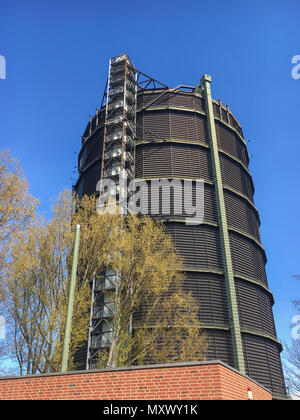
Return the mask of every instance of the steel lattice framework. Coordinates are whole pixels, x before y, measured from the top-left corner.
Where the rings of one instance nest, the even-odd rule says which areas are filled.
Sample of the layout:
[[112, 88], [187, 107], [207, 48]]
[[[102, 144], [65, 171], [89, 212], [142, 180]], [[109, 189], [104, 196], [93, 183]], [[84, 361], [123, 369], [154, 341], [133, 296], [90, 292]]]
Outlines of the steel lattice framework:
[[[137, 89], [136, 78], [136, 71], [127, 54], [110, 59], [108, 79], [102, 103], [105, 108], [105, 113], [101, 173], [100, 182], [104, 179], [111, 179], [115, 181], [115, 190], [110, 191], [111, 198], [115, 199], [121, 207], [123, 203], [122, 198], [127, 188], [126, 183], [131, 181], [134, 176], [134, 155], [135, 133], [136, 103], [136, 93]], [[107, 291], [110, 290], [112, 294], [117, 292], [118, 274], [108, 268], [104, 273], [100, 273], [92, 282], [92, 298], [87, 358], [87, 368], [96, 367], [96, 356], [100, 348], [110, 346], [112, 332], [111, 318], [113, 314], [112, 299]]]

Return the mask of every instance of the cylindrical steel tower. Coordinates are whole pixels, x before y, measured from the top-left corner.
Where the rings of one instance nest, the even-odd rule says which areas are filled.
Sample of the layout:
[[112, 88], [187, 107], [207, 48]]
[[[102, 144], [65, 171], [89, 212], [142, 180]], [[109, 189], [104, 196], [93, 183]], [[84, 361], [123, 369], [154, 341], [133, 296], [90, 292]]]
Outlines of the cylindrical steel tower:
[[[186, 274], [185, 287], [199, 300], [199, 317], [211, 341], [207, 359], [219, 359], [245, 373], [272, 391], [275, 397], [285, 397], [285, 388], [280, 357], [282, 347], [277, 338], [272, 311], [273, 295], [269, 289], [265, 271], [266, 255], [260, 239], [259, 231], [260, 219], [253, 200], [254, 188], [252, 178], [248, 169], [249, 157], [241, 126], [228, 108], [210, 97], [210, 76], [204, 75], [199, 86], [170, 88], [137, 89], [135, 157], [135, 177], [149, 182], [154, 179], [165, 180], [204, 180], [204, 221], [199, 224], [186, 224], [184, 216], [177, 215], [172, 206], [170, 214], [164, 214], [161, 205], [159, 217], [164, 221], [166, 231], [172, 235], [178, 252], [184, 257]], [[105, 110], [103, 106], [90, 121], [84, 133], [82, 146], [79, 156], [79, 178], [76, 184], [76, 191], [80, 194], [93, 194], [101, 172], [101, 160], [103, 148], [103, 134], [105, 123]], [[175, 188], [171, 195], [176, 203]]]

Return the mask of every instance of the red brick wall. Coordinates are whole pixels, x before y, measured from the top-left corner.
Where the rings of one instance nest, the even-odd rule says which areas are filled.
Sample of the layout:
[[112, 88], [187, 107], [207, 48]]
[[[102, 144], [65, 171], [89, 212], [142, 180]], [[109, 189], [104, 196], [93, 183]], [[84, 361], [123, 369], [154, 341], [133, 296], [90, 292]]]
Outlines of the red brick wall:
[[204, 362], [167, 365], [159, 365], [152, 367], [114, 369], [106, 371], [83, 371], [64, 374], [35, 375], [22, 377], [0, 378], [0, 399], [48, 399], [69, 399], [140, 400], [199, 400], [222, 399], [248, 400], [248, 387], [252, 392], [254, 400], [266, 400], [271, 399], [271, 393], [247, 377], [240, 374], [223, 363], [216, 360], [216, 362]]

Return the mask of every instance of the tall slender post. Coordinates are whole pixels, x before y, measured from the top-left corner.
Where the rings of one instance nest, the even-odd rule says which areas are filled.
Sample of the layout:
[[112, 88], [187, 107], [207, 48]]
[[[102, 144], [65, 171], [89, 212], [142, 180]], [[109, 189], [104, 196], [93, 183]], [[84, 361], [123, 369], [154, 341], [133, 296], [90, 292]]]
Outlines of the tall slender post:
[[76, 225], [76, 229], [74, 245], [72, 266], [70, 286], [68, 299], [67, 312], [65, 327], [64, 339], [63, 346], [63, 351], [61, 365], [61, 372], [66, 372], [67, 370], [68, 358], [70, 341], [72, 320], [73, 308], [75, 290], [77, 269], [78, 259], [79, 246], [80, 236], [80, 225]]
[[232, 342], [233, 346], [235, 367], [241, 372], [245, 374], [245, 364], [243, 352], [242, 341], [239, 318], [232, 261], [226, 213], [221, 171], [216, 132], [210, 85], [211, 81], [211, 75], [204, 74], [200, 82], [200, 92], [204, 95], [206, 104], [206, 112], [209, 136], [215, 192], [216, 194], [216, 201], [218, 212], [219, 227], [222, 251], [227, 300], [230, 318]]

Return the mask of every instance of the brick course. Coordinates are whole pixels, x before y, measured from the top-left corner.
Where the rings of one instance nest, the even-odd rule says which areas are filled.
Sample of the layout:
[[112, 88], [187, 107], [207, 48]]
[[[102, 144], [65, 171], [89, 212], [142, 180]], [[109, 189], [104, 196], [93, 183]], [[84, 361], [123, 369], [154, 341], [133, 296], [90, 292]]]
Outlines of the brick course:
[[102, 400], [197, 400], [247, 400], [249, 387], [252, 392], [254, 400], [269, 400], [273, 398], [267, 389], [218, 360], [211, 362], [200, 362], [112, 369], [108, 370], [80, 371], [69, 372], [65, 374], [57, 373], [41, 375], [34, 375], [19, 377], [6, 377], [0, 378], [0, 400], [36, 400], [40, 399], [49, 400], [91, 400], [95, 399]]

